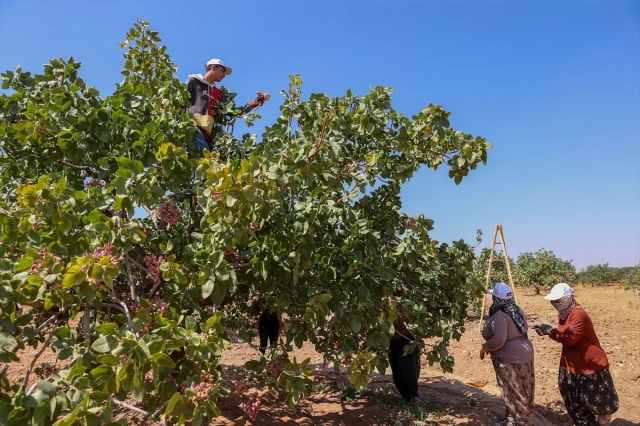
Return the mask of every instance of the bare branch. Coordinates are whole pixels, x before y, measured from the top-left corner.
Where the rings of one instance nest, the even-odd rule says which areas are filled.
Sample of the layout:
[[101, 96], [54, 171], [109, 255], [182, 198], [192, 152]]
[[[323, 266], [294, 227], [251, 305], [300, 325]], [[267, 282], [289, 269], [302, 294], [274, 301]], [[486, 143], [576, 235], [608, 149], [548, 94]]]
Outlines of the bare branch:
[[103, 308], [111, 309], [115, 309], [125, 314], [126, 314], [126, 311], [120, 305], [107, 303], [103, 303], [101, 304]]
[[139, 408], [124, 402], [114, 399], [110, 399], [113, 404], [120, 406], [127, 409], [138, 413], [144, 415], [147, 419], [147, 420], [151, 421], [155, 424], [158, 424], [163, 425], [163, 423], [157, 422], [150, 419], [150, 413]]
[[127, 318], [129, 327], [131, 331], [135, 334], [135, 330], [133, 327], [132, 319], [128, 308], [126, 304], [118, 298], [117, 297], [112, 295], [111, 298], [116, 302], [122, 307]]
[[[51, 316], [34, 331], [34, 334], [37, 334], [56, 319], [60, 314], [66, 311], [66, 310], [57, 313]], [[20, 338], [19, 343], [23, 343], [29, 340], [27, 336]], [[17, 349], [17, 346], [16, 348], [13, 349]]]
[[148, 269], [143, 266], [135, 260], [133, 258], [129, 257], [130, 262], [135, 266], [144, 272], [148, 275], [149, 273]]
[[48, 346], [49, 343], [54, 334], [55, 328], [49, 332], [49, 333], [45, 341], [40, 349], [34, 356], [26, 372], [25, 379], [24, 377], [23, 387], [26, 387], [31, 373], [37, 360]]
[[165, 403], [156, 410], [153, 414], [153, 418], [157, 418], [161, 412], [165, 410], [167, 406], [170, 401], [170, 399], [168, 399]]
[[90, 340], [91, 336], [90, 335], [90, 319], [91, 307], [89, 303], [85, 303], [84, 316], [84, 325], [83, 329], [84, 333], [84, 339], [86, 340]]
[[328, 115], [324, 121], [320, 137], [316, 140], [316, 146], [315, 150], [311, 156], [309, 157], [308, 164], [310, 164], [318, 153], [323, 144], [323, 140], [325, 135], [326, 127], [328, 123], [329, 119]]
[[149, 215], [149, 216], [153, 222], [155, 227], [158, 229], [163, 230], [165, 229], [165, 225], [162, 221], [158, 220], [158, 215], [156, 211], [150, 209], [147, 205], [143, 203], [141, 205]]
[[163, 282], [161, 278], [160, 277], [156, 279], [156, 282], [152, 289], [150, 291], [148, 295], [148, 298], [151, 298], [162, 282]]
[[422, 148], [423, 151], [429, 152], [436, 155], [441, 156], [446, 159], [451, 160], [452, 158], [446, 153], [436, 151], [426, 148]]
[[[73, 304], [72, 306], [51, 316], [34, 331], [35, 336], [38, 334], [50, 324], [55, 321], [58, 316], [74, 306]], [[14, 353], [19, 349], [20, 345], [28, 341], [29, 337], [24, 336], [19, 339], [17, 344], [10, 351]], [[11, 364], [5, 364], [5, 365], [0, 373], [2, 375], [6, 374], [6, 372]]]
[[26, 394], [27, 396], [33, 393], [33, 392], [37, 386], [37, 382], [33, 384], [27, 392]]
[[96, 171], [92, 168], [88, 166], [85, 166], [75, 165], [66, 161], [62, 160], [58, 160], [59, 163], [64, 165], [72, 169], [79, 170], [83, 170], [89, 172], [89, 174], [93, 177], [97, 177], [98, 175]]
[[135, 283], [132, 276], [130, 262], [130, 258], [128, 252], [125, 252], [125, 262], [127, 274], [129, 280], [130, 290], [131, 297], [134, 302], [137, 302], [136, 292], [135, 291]]

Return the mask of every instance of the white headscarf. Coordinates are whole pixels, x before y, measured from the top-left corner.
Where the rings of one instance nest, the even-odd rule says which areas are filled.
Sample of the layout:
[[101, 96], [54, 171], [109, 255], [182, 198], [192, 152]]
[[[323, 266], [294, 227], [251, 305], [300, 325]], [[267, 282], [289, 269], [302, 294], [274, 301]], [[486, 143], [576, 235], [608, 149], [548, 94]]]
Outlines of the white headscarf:
[[559, 303], [553, 303], [553, 307], [558, 311], [560, 320], [565, 321], [573, 309], [575, 305], [573, 295], [566, 295], [556, 301]]

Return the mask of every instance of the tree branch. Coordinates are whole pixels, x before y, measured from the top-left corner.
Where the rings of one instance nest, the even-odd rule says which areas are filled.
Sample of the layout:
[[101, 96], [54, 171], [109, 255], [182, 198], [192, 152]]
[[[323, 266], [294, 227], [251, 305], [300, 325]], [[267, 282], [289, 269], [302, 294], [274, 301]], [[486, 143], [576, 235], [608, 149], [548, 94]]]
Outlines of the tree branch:
[[72, 169], [79, 170], [83, 170], [89, 172], [89, 174], [93, 177], [97, 177], [98, 175], [96, 171], [92, 168], [88, 166], [85, 166], [75, 165], [66, 161], [62, 160], [58, 160], [59, 163], [64, 165]]
[[442, 156], [442, 157], [447, 159], [449, 160], [453, 159], [446, 153], [438, 152], [427, 148], [423, 148], [423, 150], [431, 153], [437, 155]]
[[91, 307], [89, 303], [85, 303], [84, 314], [84, 321], [83, 325], [84, 337], [85, 340], [90, 340], [91, 337], [90, 332], [90, 319]]
[[107, 303], [103, 303], [100, 305], [104, 308], [111, 309], [115, 309], [126, 315], [126, 311], [120, 305], [116, 304]]
[[149, 300], [150, 299], [163, 281], [162, 280], [159, 276], [154, 286], [150, 291], [148, 295]]
[[118, 298], [117, 297], [112, 295], [111, 298], [112, 299], [120, 305], [121, 305], [127, 318], [129, 327], [131, 331], [135, 334], [136, 333], [134, 328], [133, 327], [132, 319], [130, 313], [126, 304]]
[[170, 399], [167, 400], [167, 401], [154, 412], [152, 416], [153, 418], [157, 418], [160, 413], [165, 410], [167, 406], [170, 401]]
[[309, 157], [308, 164], [310, 164], [318, 153], [323, 144], [323, 140], [325, 135], [326, 127], [328, 123], [329, 119], [329, 116], [327, 116], [324, 121], [322, 131], [320, 136], [316, 141], [316, 148], [312, 155]]
[[164, 230], [165, 228], [164, 223], [158, 220], [157, 213], [156, 211], [150, 209], [147, 205], [143, 203], [141, 205], [149, 215], [149, 216], [153, 222], [155, 227], [160, 230]]
[[49, 332], [49, 333], [45, 341], [40, 349], [34, 356], [28, 368], [24, 379], [23, 386], [25, 389], [27, 384], [31, 373], [37, 360], [48, 346], [49, 343], [54, 334], [55, 328]]
[[134, 264], [133, 265], [137, 267], [148, 275], [149, 273], [148, 269], [143, 266], [135, 260], [134, 259], [129, 257], [130, 262]]
[[164, 425], [164, 423], [158, 422], [154, 420], [152, 420], [150, 415], [149, 412], [143, 410], [139, 408], [124, 402], [114, 399], [110, 399], [110, 401], [114, 404], [143, 415], [147, 418], [148, 421], [152, 421], [155, 424]]
[[129, 281], [130, 291], [131, 297], [133, 302], [137, 302], [137, 299], [135, 289], [135, 283], [132, 276], [130, 262], [130, 258], [128, 252], [125, 251], [125, 260], [126, 270]]
[[[51, 316], [34, 331], [34, 334], [39, 334], [43, 329], [54, 321], [61, 314], [65, 312], [69, 309], [76, 305], [72, 305], [72, 306]], [[20, 345], [28, 341], [29, 337], [24, 336], [19, 339], [17, 344], [10, 351], [14, 353], [19, 349]], [[4, 375], [9, 368], [10, 364], [5, 364], [0, 375]]]

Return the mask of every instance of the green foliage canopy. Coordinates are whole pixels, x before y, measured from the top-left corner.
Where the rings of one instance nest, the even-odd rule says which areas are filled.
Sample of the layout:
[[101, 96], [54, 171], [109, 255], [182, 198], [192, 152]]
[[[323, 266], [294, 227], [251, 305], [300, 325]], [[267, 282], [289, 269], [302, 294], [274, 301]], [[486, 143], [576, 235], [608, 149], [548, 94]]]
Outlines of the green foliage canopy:
[[[197, 129], [185, 111], [189, 96], [184, 84], [174, 77], [176, 67], [147, 22], [140, 21], [126, 34], [123, 79], [110, 96], [102, 97], [79, 76], [80, 63], [72, 58], [51, 60], [40, 75], [18, 70], [2, 74], [4, 93], [0, 98], [0, 361], [17, 362], [25, 345], [49, 346], [56, 351], [62, 369], [27, 388], [27, 378], [12, 384], [0, 378], [0, 424], [109, 424], [114, 422], [113, 407], [130, 396], [153, 418], [170, 424], [199, 423], [219, 413], [217, 399], [230, 389], [222, 374], [220, 356], [234, 338], [248, 340], [255, 334], [251, 326], [259, 303], [289, 317], [291, 326], [268, 356], [246, 363], [246, 375], [252, 384], [286, 390], [290, 408], [311, 391], [309, 362], [290, 357], [294, 345], [311, 344], [337, 367], [346, 364], [351, 382], [358, 388], [366, 386], [369, 373], [387, 368], [386, 352], [399, 305], [409, 319], [415, 339], [438, 338], [432, 347], [419, 344], [428, 361], [450, 371], [453, 362], [446, 345], [462, 333], [468, 300], [483, 288], [473, 271], [474, 250], [463, 241], [435, 244], [429, 236], [434, 221], [401, 213], [400, 188], [421, 167], [446, 167], [456, 184], [487, 159], [487, 140], [452, 129], [445, 109], [431, 104], [409, 118], [391, 108], [391, 88], [376, 87], [363, 97], [348, 92], [334, 99], [319, 93], [302, 100], [300, 76], [292, 76], [276, 121], [260, 137], [248, 134], [238, 138], [224, 130], [227, 122], [220, 122], [214, 149], [197, 157], [190, 147]], [[217, 108], [220, 118], [233, 115], [232, 101]], [[391, 295], [404, 285], [408, 294], [394, 305]], [[80, 327], [71, 329], [63, 319], [80, 315]], [[142, 207], [150, 214], [146, 218], [136, 214]], [[32, 307], [22, 313], [19, 304]]]

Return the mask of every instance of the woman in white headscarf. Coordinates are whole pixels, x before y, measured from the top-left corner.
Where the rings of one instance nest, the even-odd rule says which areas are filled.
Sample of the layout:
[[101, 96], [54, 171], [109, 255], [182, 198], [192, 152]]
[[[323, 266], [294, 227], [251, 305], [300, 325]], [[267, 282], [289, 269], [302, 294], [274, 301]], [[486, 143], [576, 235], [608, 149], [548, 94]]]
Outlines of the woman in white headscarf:
[[532, 410], [535, 392], [534, 356], [532, 344], [527, 335], [527, 323], [523, 310], [515, 304], [511, 288], [503, 283], [496, 283], [494, 289], [489, 291], [494, 299], [489, 311], [490, 316], [483, 328], [482, 335], [486, 341], [479, 352], [482, 360], [486, 353], [490, 353], [496, 375], [497, 383], [501, 390], [506, 409], [506, 418], [495, 426], [530, 426], [532, 422]]
[[609, 369], [608, 359], [596, 335], [593, 324], [587, 312], [573, 297], [573, 290], [566, 282], [554, 285], [549, 295], [545, 297], [559, 313], [559, 319], [557, 329], [547, 324], [537, 325], [533, 327], [539, 335], [546, 335], [563, 345], [561, 356], [558, 381], [559, 389], [567, 410], [576, 426], [595, 426], [609, 424], [612, 416], [619, 408], [619, 401]]

